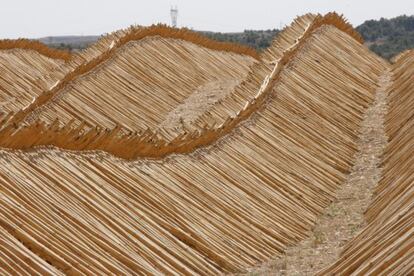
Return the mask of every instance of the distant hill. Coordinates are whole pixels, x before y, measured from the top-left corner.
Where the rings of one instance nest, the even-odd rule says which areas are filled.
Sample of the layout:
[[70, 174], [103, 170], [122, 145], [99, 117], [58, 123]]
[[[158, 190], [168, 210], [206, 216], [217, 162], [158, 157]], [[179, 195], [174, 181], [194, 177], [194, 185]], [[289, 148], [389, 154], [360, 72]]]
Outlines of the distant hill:
[[[364, 38], [370, 49], [379, 55], [388, 59], [401, 52], [406, 49], [414, 48], [414, 15], [408, 16], [404, 15], [392, 19], [368, 20], [356, 28]], [[272, 40], [279, 30], [275, 29], [271, 30], [245, 30], [244, 32], [226, 33], [203, 31], [199, 32], [215, 40], [233, 42], [243, 44], [261, 50], [267, 48], [270, 44]], [[61, 49], [78, 50], [85, 48], [92, 43], [99, 39], [100, 36], [59, 36], [57, 37], [47, 37], [38, 39], [42, 42], [52, 47]]]
[[[227, 33], [204, 31], [199, 32], [215, 40], [227, 42], [233, 42], [243, 44], [260, 50], [269, 47], [273, 37], [280, 31], [276, 29], [271, 30], [246, 30], [243, 32]], [[101, 36], [54, 36], [52, 37], [46, 37], [38, 39], [40, 41], [52, 47], [61, 49], [78, 50], [83, 49], [87, 47], [98, 40]]]
[[275, 29], [271, 29], [269, 30], [245, 30], [244, 32], [234, 33], [207, 32], [200, 32], [203, 34], [213, 39], [220, 41], [225, 41], [238, 43], [250, 46], [251, 47], [260, 50], [264, 49], [270, 46], [270, 44], [275, 35], [279, 33], [279, 30]]
[[50, 46], [51, 47], [60, 49], [77, 50], [83, 49], [87, 47], [91, 44], [97, 41], [100, 37], [101, 36], [95, 36], [91, 35], [93, 36], [52, 36], [40, 38], [38, 40]]
[[414, 15], [408, 16], [404, 15], [392, 19], [368, 20], [356, 28], [358, 31], [364, 38], [370, 49], [385, 58], [390, 58], [406, 49], [414, 48]]

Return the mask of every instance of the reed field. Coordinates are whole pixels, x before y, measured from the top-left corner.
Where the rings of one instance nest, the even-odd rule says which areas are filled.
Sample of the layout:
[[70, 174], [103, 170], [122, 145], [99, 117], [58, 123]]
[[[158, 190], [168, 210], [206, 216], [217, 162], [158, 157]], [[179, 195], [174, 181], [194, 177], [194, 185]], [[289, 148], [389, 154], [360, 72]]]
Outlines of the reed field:
[[[77, 53], [52, 50], [42, 44], [24, 40], [0, 40], [0, 169], [0, 274], [186, 275], [248, 274], [272, 260], [283, 258], [285, 252], [307, 238], [358, 164], [362, 132], [371, 130], [362, 126], [367, 112], [375, 103], [378, 91], [385, 93], [384, 148], [380, 155], [381, 172], [365, 211], [364, 224], [339, 250], [339, 254], [318, 273], [322, 275], [408, 275], [414, 271], [414, 118], [414, 51], [408, 51], [395, 58], [392, 64], [373, 53], [364, 45], [361, 37], [343, 17], [332, 12], [325, 15], [308, 14], [298, 17], [276, 37], [269, 48], [260, 53], [245, 46], [214, 41], [190, 30], [158, 25], [147, 27], [135, 26], [106, 35], [90, 47]], [[276, 267], [265, 271], [272, 274], [284, 274]]]

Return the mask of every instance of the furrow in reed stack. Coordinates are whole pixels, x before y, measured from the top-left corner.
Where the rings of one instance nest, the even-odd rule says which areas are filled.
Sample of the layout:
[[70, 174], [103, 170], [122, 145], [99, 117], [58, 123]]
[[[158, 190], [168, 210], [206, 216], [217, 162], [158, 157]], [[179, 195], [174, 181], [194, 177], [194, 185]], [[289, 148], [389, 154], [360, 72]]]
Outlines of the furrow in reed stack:
[[[67, 73], [62, 79], [58, 79], [54, 85], [37, 98], [33, 104], [15, 115], [14, 122], [18, 122], [26, 119], [30, 122], [37, 118], [40, 112], [48, 109], [55, 101], [59, 101], [68, 89], [74, 89], [76, 94], [76, 81], [88, 78], [93, 85], [97, 85], [93, 91], [99, 92], [109, 98], [117, 95], [116, 99], [127, 101], [133, 101], [134, 105], [126, 109], [106, 113], [101, 110], [107, 107], [107, 100], [100, 99], [103, 106], [90, 106], [90, 111], [94, 111], [93, 115], [86, 113], [83, 119], [82, 109], [78, 106], [79, 112], [70, 116], [77, 116], [95, 126], [96, 121], [88, 122], [88, 120], [99, 114], [104, 118], [103, 127], [112, 127], [116, 124], [123, 124], [123, 121], [116, 120], [115, 124], [108, 116], [115, 116], [119, 113], [124, 120], [133, 115], [139, 118], [140, 108], [142, 114], [151, 113], [147, 106], [152, 103], [159, 104], [178, 101], [191, 84], [181, 86], [185, 91], [174, 95], [174, 83], [160, 87], [160, 81], [180, 81], [179, 77], [183, 77], [183, 72], [188, 73], [184, 68], [191, 68], [194, 72], [190, 72], [197, 83], [211, 76], [220, 80], [220, 72], [227, 72], [222, 78], [231, 76], [236, 79], [243, 77], [244, 71], [259, 57], [253, 49], [235, 44], [214, 41], [187, 29], [177, 29], [168, 27], [164, 25], [154, 25], [146, 28], [132, 27], [125, 31], [110, 35], [85, 52], [75, 56], [68, 65], [64, 68]], [[151, 41], [155, 37], [161, 37], [160, 47], [167, 51], [167, 55], [162, 55], [163, 51], [158, 51], [158, 58], [155, 53], [144, 55], [148, 49], [136, 53], [132, 50], [128, 53], [134, 57], [118, 56], [118, 52], [128, 52], [130, 44], [139, 50], [139, 44], [143, 44], [152, 49], [156, 44], [146, 45], [145, 41]], [[153, 99], [145, 105], [139, 105], [139, 96], [145, 96], [141, 88], [146, 88], [147, 93], [161, 92], [157, 100]], [[87, 82], [79, 97], [96, 97], [95, 93], [92, 96]], [[97, 82], [93, 82], [95, 71], [101, 72], [103, 66], [103, 78], [97, 78]], [[163, 47], [162, 42], [170, 39], [177, 40], [177, 46], [173, 43], [167, 43], [169, 47]], [[64, 107], [62, 112], [70, 112], [75, 107], [71, 106], [70, 108]], [[115, 65], [112, 69], [105, 70], [107, 63]], [[137, 87], [133, 84], [138, 80], [142, 87]], [[140, 123], [151, 125], [151, 120]], [[114, 38], [108, 46], [108, 37]], [[105, 50], [102, 49], [102, 45], [109, 47]], [[156, 64], [151, 64], [151, 56]], [[206, 64], [200, 64], [204, 58]], [[180, 67], [179, 61], [185, 61]], [[173, 69], [167, 66], [173, 64]], [[148, 69], [149, 76], [145, 76]], [[124, 71], [118, 75], [117, 71]], [[100, 84], [101, 80], [107, 84]], [[140, 61], [139, 56], [145, 59]], [[219, 67], [228, 68], [226, 70]], [[203, 70], [204, 65], [207, 69]], [[200, 53], [200, 57], [196, 57]]]
[[[58, 117], [64, 124], [76, 117], [77, 124], [84, 121], [90, 126], [100, 125], [106, 128], [114, 128], [117, 124], [121, 124], [130, 131], [143, 131], [148, 127], [153, 130], [162, 122], [169, 113], [193, 93], [198, 87], [210, 83], [224, 84], [230, 80], [239, 81], [244, 78], [254, 60], [250, 57], [207, 49], [183, 40], [167, 39], [160, 37], [149, 37], [135, 42], [131, 42], [111, 59], [89, 73], [73, 82], [61, 91], [59, 97], [50, 104], [38, 115], [39, 119], [50, 122]], [[233, 87], [229, 87], [230, 92]]]
[[414, 94], [414, 51], [412, 50], [401, 55], [393, 66], [392, 72], [393, 78], [389, 91], [389, 109], [385, 119], [385, 129], [389, 140], [383, 158], [383, 171], [381, 180], [375, 190], [373, 199], [366, 213], [367, 224], [361, 232], [346, 245], [339, 259], [329, 267], [319, 273], [323, 275], [341, 274], [370, 275], [410, 275], [414, 270], [414, 158]]

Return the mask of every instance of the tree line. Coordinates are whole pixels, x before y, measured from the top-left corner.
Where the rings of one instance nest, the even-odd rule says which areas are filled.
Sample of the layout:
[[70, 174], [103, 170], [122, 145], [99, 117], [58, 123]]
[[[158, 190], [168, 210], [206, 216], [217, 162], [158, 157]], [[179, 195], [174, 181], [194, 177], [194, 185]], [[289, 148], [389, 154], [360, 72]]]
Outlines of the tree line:
[[[355, 28], [363, 37], [367, 46], [374, 52], [383, 57], [388, 59], [407, 49], [414, 48], [414, 15], [409, 16], [404, 15], [391, 19], [369, 20]], [[281, 30], [276, 29], [271, 29], [267, 30], [246, 30], [243, 32], [230, 33], [212, 32], [199, 32], [212, 39], [225, 42], [231, 42], [246, 45], [261, 51], [270, 46], [272, 41]], [[79, 50], [87, 47], [88, 43], [79, 44], [63, 43], [51, 44], [49, 46], [61, 49], [74, 50]]]

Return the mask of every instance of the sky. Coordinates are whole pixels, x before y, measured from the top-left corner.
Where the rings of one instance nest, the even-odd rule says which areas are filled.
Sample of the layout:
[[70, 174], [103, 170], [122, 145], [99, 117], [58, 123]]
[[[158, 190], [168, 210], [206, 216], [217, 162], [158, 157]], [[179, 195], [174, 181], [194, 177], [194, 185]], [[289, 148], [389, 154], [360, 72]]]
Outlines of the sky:
[[34, 38], [63, 35], [98, 35], [114, 31], [121, 28], [125, 28], [133, 24], [144, 25], [150, 25], [156, 23], [165, 23], [170, 24], [170, 9], [172, 5], [177, 6], [179, 11], [178, 20], [178, 26], [202, 30], [226, 32], [235, 32], [247, 29], [275, 29], [290, 23], [295, 17], [309, 12], [322, 13], [333, 11], [343, 14], [355, 27], [368, 19], [391, 18], [403, 14], [414, 15], [414, 0], [408, 0], [272, 0], [206, 0], [202, 1], [192, 0], [153, 0], [147, 1], [131, 0], [1, 0], [2, 4], [0, 10], [0, 38], [16, 38], [21, 37]]

